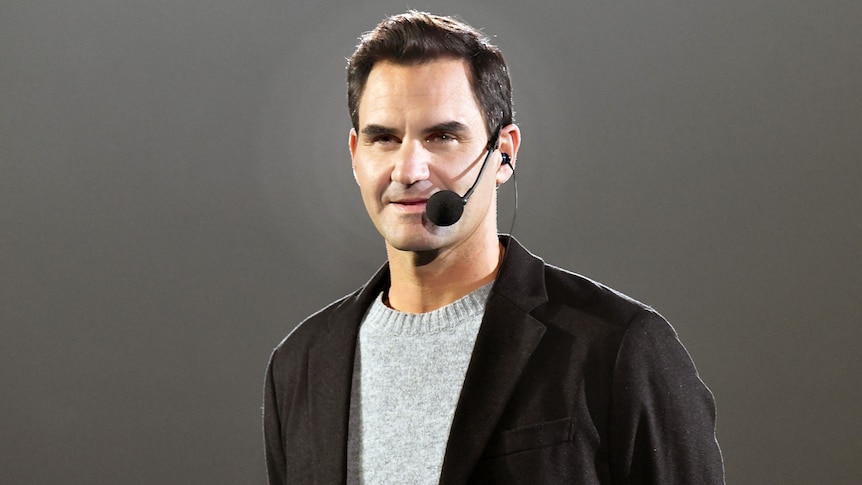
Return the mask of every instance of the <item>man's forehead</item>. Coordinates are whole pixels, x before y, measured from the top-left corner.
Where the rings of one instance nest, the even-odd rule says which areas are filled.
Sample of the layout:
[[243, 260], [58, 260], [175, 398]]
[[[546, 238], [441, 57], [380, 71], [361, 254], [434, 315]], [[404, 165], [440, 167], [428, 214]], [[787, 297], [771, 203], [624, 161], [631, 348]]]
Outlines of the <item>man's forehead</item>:
[[445, 58], [426, 63], [405, 65], [386, 61], [378, 62], [370, 74], [359, 103], [360, 130], [369, 125], [392, 126], [409, 122], [420, 125], [423, 130], [436, 126], [442, 128], [448, 123], [451, 130], [465, 130], [474, 122], [484, 123], [480, 106], [475, 97], [469, 78], [469, 66], [461, 59]]
[[362, 98], [366, 96], [369, 91], [391, 90], [414, 91], [413, 95], [424, 92], [432, 93], [435, 88], [444, 89], [462, 88], [467, 93], [472, 94], [472, 87], [470, 69], [465, 60], [457, 59], [443, 58], [427, 62], [411, 64], [401, 64], [385, 60], [377, 62], [370, 72], [364, 86]]

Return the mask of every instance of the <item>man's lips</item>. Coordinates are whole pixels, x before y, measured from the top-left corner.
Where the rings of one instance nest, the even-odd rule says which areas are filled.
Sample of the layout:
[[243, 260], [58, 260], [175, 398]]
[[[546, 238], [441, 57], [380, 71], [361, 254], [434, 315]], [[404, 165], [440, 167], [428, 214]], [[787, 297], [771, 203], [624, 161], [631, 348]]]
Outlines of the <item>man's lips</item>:
[[410, 211], [424, 211], [428, 198], [410, 198], [408, 199], [404, 199], [394, 200], [390, 201], [390, 204], [403, 210]]
[[403, 205], [416, 205], [425, 204], [427, 201], [427, 199], [402, 199], [404, 200], [399, 200], [393, 201], [393, 203]]

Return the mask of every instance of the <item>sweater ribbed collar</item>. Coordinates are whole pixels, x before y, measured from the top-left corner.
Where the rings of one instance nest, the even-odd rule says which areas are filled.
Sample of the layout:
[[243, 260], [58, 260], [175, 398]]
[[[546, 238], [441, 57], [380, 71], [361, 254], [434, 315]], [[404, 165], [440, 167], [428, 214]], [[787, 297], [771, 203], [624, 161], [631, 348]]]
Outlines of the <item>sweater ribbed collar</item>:
[[402, 312], [388, 307], [384, 302], [385, 291], [379, 294], [369, 309], [363, 321], [363, 326], [372, 325], [376, 334], [415, 336], [437, 334], [443, 332], [453, 332], [459, 326], [477, 317], [480, 321], [494, 282], [490, 282], [458, 300], [448, 305], [432, 311], [418, 314]]

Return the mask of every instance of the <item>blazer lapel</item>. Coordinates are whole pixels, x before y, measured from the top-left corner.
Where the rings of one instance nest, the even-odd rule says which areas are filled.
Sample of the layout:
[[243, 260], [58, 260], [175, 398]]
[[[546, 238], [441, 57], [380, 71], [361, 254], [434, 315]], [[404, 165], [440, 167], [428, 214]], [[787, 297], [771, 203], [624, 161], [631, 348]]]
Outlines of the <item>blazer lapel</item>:
[[349, 409], [356, 342], [360, 325], [366, 311], [383, 286], [388, 284], [388, 267], [384, 266], [363, 288], [360, 292], [344, 301], [339, 309], [333, 313], [330, 319], [328, 332], [310, 347], [308, 361], [308, 375], [307, 406], [310, 418], [309, 429], [312, 436], [313, 448], [316, 458], [314, 474], [316, 483], [343, 483], [346, 477], [347, 441]]
[[508, 248], [505, 261], [488, 302], [453, 420], [442, 469], [440, 484], [462, 484], [469, 478], [494, 430], [524, 369], [545, 331], [545, 326], [528, 314], [531, 309], [547, 300], [543, 276], [544, 266], [541, 260], [531, 255], [516, 242], [503, 239]]

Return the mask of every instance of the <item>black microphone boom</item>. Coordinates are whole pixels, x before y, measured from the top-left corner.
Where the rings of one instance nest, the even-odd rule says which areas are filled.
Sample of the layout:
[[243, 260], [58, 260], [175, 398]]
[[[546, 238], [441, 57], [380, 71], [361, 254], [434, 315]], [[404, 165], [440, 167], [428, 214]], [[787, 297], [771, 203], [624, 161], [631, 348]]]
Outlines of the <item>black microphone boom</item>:
[[426, 204], [426, 215], [429, 221], [438, 226], [445, 227], [453, 225], [460, 220], [467, 201], [477, 186], [489, 160], [491, 155], [496, 149], [499, 136], [498, 130], [488, 143], [487, 152], [479, 173], [474, 183], [463, 197], [450, 190], [442, 190], [437, 192], [430, 197]]

